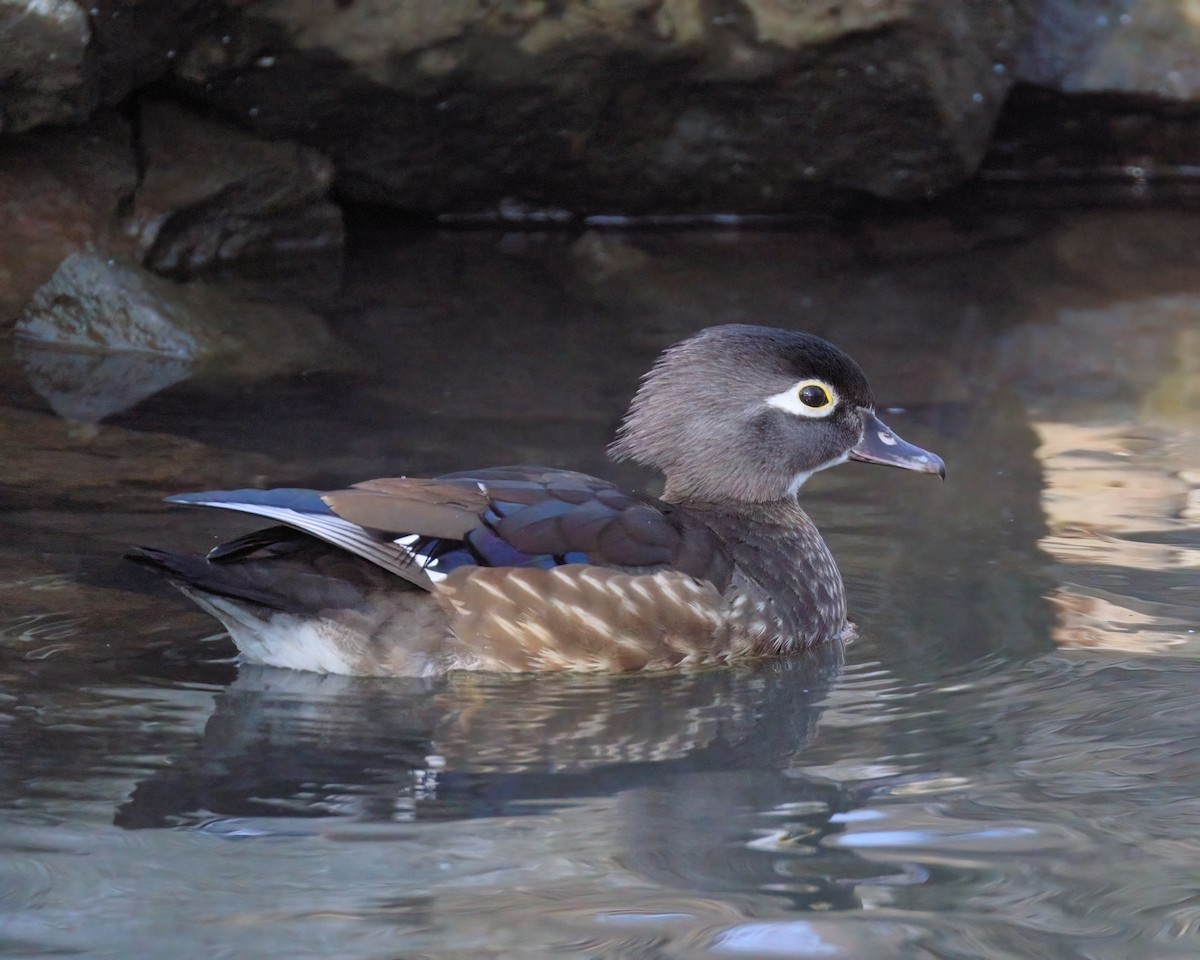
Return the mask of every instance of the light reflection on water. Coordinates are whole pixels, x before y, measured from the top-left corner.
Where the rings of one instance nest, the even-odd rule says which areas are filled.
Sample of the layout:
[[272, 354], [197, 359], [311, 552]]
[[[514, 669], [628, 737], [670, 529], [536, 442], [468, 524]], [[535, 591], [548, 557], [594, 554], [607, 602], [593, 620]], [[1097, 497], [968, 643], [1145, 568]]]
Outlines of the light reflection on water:
[[[584, 252], [459, 237], [366, 251], [344, 328], [379, 355], [405, 326], [421, 332], [434, 306], [442, 322], [368, 383], [276, 385], [239, 397], [168, 393], [81, 439], [17, 398], [7, 441], [0, 564], [0, 956], [63, 950], [120, 958], [145, 952], [245, 956], [617, 957], [1190, 958], [1200, 953], [1195, 864], [1200, 861], [1196, 539], [1200, 423], [1174, 396], [1195, 396], [1194, 262], [1191, 220], [1164, 215], [1151, 228], [1138, 216], [1085, 217], [1014, 245], [925, 262], [865, 258], [836, 239], [822, 248], [785, 236], [631, 238], [650, 258], [620, 280], [587, 271]], [[842, 564], [861, 636], [849, 649], [787, 662], [655, 677], [450, 678], [444, 681], [366, 682], [233, 666], [211, 623], [115, 560], [127, 542], [203, 545], [242, 527], [226, 518], [164, 512], [155, 498], [174, 489], [247, 482], [328, 484], [373, 475], [526, 459], [605, 471], [600, 452], [634, 381], [661, 344], [705, 322], [774, 318], [836, 337], [863, 361], [897, 431], [947, 457], [948, 483], [852, 466], [815, 478], [807, 501]], [[1125, 263], [1131, 234], [1160, 253]], [[456, 377], [439, 376], [434, 359], [457, 352]], [[1082, 303], [1095, 336], [1075, 347]]]

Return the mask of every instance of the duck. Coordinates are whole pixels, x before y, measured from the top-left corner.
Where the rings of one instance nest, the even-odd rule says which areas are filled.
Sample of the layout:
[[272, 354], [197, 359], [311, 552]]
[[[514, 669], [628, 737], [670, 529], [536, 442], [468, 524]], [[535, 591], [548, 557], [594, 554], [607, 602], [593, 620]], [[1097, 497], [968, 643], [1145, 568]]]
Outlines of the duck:
[[817, 335], [765, 326], [727, 323], [702, 330], [666, 349], [642, 379], [608, 453], [660, 471], [665, 482], [660, 497], [623, 490], [609, 481], [575, 471], [535, 466], [492, 467], [440, 475], [373, 479], [330, 492], [291, 488], [210, 491], [169, 496], [167, 502], [245, 512], [274, 522], [215, 547], [204, 557], [138, 546], [127, 557], [166, 575], [181, 592], [222, 623], [246, 662], [350, 676], [438, 677], [457, 670], [521, 673], [545, 671], [650, 671], [790, 655], [852, 636], [843, 581], [831, 552], [799, 501], [799, 491], [814, 473], [853, 460], [946, 477], [942, 458], [902, 439], [879, 418], [867, 377], [849, 354]]

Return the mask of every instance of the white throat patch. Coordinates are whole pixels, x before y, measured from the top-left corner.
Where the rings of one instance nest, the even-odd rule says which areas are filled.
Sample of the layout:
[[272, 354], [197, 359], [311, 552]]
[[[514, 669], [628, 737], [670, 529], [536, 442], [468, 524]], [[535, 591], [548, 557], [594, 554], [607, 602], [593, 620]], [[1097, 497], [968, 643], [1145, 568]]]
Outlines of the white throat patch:
[[789, 496], [796, 496], [801, 488], [808, 479], [815, 473], [846, 462], [849, 458], [849, 454], [845, 453], [826, 463], [822, 464], [810, 471], [804, 472], [796, 475], [789, 486], [788, 491]]

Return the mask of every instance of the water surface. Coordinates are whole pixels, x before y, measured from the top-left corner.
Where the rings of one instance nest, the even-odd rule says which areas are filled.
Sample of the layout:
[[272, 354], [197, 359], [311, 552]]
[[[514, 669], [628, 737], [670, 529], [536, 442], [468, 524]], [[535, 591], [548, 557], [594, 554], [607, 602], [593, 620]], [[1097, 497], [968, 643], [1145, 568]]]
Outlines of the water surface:
[[[346, 292], [330, 312], [340, 334], [375, 364], [371, 375], [279, 381], [242, 388], [178, 385], [95, 427], [61, 422], [5, 360], [0, 595], [0, 955], [355, 957], [1113, 958], [1193, 958], [1200, 952], [1200, 718], [1200, 524], [1200, 219], [1186, 214], [1118, 212], [871, 224], [861, 232], [364, 236], [351, 256]], [[358, 681], [239, 666], [215, 624], [118, 556], [131, 542], [202, 548], [247, 526], [236, 517], [164, 508], [161, 495], [204, 487], [343, 483], [374, 476], [529, 461], [588, 470], [653, 490], [653, 477], [604, 462], [603, 450], [639, 377], [662, 346], [701, 326], [728, 321], [773, 323], [831, 336], [860, 359], [894, 428], [947, 459], [947, 482], [853, 463], [812, 479], [803, 497], [841, 563], [861, 637], [848, 647], [781, 662], [645, 677], [452, 677], [442, 681]]]

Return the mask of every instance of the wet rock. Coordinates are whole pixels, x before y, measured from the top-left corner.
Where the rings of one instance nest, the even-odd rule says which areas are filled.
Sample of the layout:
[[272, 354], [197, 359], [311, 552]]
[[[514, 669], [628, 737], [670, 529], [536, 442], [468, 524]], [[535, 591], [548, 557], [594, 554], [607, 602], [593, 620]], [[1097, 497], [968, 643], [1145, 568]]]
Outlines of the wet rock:
[[40, 130], [0, 141], [0, 234], [0, 326], [11, 321], [37, 289], [48, 280], [65, 257], [88, 247], [118, 250], [125, 248], [120, 209], [130, 200], [136, 183], [136, 168], [128, 123], [118, 116], [106, 111], [81, 128]]
[[1075, 276], [1083, 278], [1108, 301], [1132, 299], [1142, 295], [1158, 296], [1167, 291], [1195, 297], [1197, 288], [1195, 259], [1197, 224], [1189, 217], [1168, 217], [1152, 211], [1131, 211], [1116, 213], [1087, 213], [1074, 216], [1053, 233], [1053, 258]]
[[326, 198], [333, 176], [333, 164], [315, 150], [284, 141], [267, 141], [225, 124], [203, 119], [171, 103], [151, 99], [141, 104], [140, 139], [145, 172], [135, 197], [130, 224], [140, 258], [153, 270], [176, 276], [189, 276], [218, 264], [283, 256], [322, 255], [327, 262], [336, 262], [345, 238], [340, 208]]
[[94, 424], [114, 414], [130, 408], [154, 393], [187, 379], [194, 368], [188, 360], [148, 353], [109, 353], [60, 348], [44, 341], [20, 338], [15, 345], [15, 354], [30, 384], [60, 417], [73, 423]]
[[994, 69], [1019, 41], [1019, 27], [1009, 4], [929, 5], [909, 0], [860, 0], [829, 6], [749, 0], [715, 17], [704, 3], [609, 0], [591, 3], [314, 4], [283, 0], [241, 8], [239, 18], [198, 34], [177, 72], [192, 91], [269, 136], [297, 136], [334, 158], [342, 191], [355, 199], [423, 211], [484, 210], [508, 196], [536, 206], [628, 211], [789, 210], [830, 186], [891, 197], [925, 196], [970, 176], [981, 156], [1010, 77]]
[[301, 372], [357, 369], [358, 365], [350, 351], [334, 338], [320, 317], [300, 308], [247, 302], [230, 289], [198, 283], [179, 285], [152, 275], [134, 262], [73, 253], [34, 297], [15, 326], [20, 358], [33, 387], [65, 418], [94, 423], [173, 383], [186, 379], [250, 380]]
[[1046, 234], [1036, 245], [1016, 255], [1007, 268], [1015, 295], [1010, 309], [1024, 321], [996, 342], [990, 365], [996, 386], [1017, 392], [1029, 409], [1046, 419], [1069, 414], [1102, 417], [1112, 410], [1127, 418], [1131, 409], [1160, 405], [1170, 397], [1185, 398], [1200, 366], [1193, 361], [1195, 317], [1200, 308], [1195, 279], [1194, 217], [1135, 211], [1078, 214]]
[[592, 230], [581, 235], [571, 244], [570, 254], [580, 279], [588, 285], [600, 285], [647, 268], [651, 262], [650, 256], [622, 238]]
[[862, 223], [862, 235], [874, 254], [882, 260], [922, 259], [937, 256], [953, 255], [998, 244], [1011, 243], [1029, 236], [1033, 229], [1027, 221], [1017, 216], [991, 215], [984, 217], [937, 215], [882, 217], [866, 220]]
[[1150, 407], [1177, 414], [1189, 412], [1187, 397], [1199, 393], [1200, 366], [1191, 359], [1196, 339], [1189, 330], [1200, 307], [1200, 296], [1191, 293], [1104, 302], [1087, 308], [1061, 306], [1050, 323], [1022, 325], [1000, 343], [996, 369], [1004, 383], [1014, 386], [1028, 399], [1028, 407], [1049, 418], [1052, 411], [1091, 412], [1098, 416], [1111, 410], [1126, 415], [1131, 407]]

